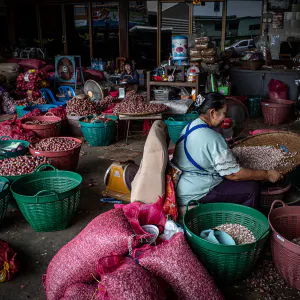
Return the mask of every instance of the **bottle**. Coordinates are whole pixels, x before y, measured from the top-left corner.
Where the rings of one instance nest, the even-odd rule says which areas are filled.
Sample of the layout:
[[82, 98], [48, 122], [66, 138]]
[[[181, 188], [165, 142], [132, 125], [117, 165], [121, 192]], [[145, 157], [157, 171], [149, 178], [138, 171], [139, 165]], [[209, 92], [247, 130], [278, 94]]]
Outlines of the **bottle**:
[[188, 82], [196, 82], [196, 71], [195, 69], [191, 69], [188, 74]]
[[196, 89], [194, 88], [192, 88], [191, 97], [192, 95], [192, 99], [195, 103], [196, 101]]
[[95, 70], [99, 70], [99, 63], [97, 57], [94, 61], [94, 68]]

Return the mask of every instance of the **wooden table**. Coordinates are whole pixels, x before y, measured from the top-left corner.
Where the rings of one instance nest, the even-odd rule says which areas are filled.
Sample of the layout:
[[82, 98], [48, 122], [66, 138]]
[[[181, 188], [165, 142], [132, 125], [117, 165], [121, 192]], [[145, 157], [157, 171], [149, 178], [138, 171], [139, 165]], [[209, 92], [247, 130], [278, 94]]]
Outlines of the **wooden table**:
[[126, 143], [127, 145], [128, 138], [131, 137], [130, 132], [132, 133], [135, 132], [145, 132], [143, 131], [130, 131], [130, 127], [131, 121], [142, 120], [150, 120], [148, 121], [162, 120], [162, 114], [155, 114], [151, 115], [137, 116], [119, 115], [119, 120], [122, 121], [122, 120], [126, 121], [126, 133], [125, 137], [126, 139]]

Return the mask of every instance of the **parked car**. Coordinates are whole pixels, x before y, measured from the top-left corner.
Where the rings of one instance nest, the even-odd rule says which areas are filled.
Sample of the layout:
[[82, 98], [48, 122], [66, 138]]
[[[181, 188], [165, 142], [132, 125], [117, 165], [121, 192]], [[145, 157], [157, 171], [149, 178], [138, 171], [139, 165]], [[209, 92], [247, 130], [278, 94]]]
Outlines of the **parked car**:
[[225, 47], [225, 51], [230, 50], [228, 49], [233, 49], [238, 53], [240, 54], [246, 51], [247, 51], [252, 48], [255, 48], [255, 45], [253, 39], [249, 39], [247, 40], [243, 40], [239, 41], [228, 47]]

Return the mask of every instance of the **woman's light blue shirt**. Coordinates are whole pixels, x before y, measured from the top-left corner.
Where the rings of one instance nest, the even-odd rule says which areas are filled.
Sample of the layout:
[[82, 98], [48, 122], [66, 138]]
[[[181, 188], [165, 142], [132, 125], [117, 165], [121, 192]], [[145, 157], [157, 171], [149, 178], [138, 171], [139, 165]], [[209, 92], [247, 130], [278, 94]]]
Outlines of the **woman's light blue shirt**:
[[[202, 167], [206, 171], [202, 171], [195, 167], [188, 159], [184, 150], [184, 141], [182, 141], [176, 145], [174, 155], [172, 162], [183, 172], [179, 180], [176, 191], [177, 202], [179, 206], [185, 205], [192, 200], [198, 200], [205, 196], [209, 191], [222, 182], [222, 176], [230, 175], [242, 170], [232, 153], [228, 147], [226, 142], [222, 136], [211, 128], [199, 128], [188, 135], [186, 144], [187, 146], [187, 150], [195, 162]], [[191, 122], [190, 129], [191, 129], [195, 126], [206, 123], [199, 118]], [[180, 135], [183, 135], [186, 131], [186, 126]]]

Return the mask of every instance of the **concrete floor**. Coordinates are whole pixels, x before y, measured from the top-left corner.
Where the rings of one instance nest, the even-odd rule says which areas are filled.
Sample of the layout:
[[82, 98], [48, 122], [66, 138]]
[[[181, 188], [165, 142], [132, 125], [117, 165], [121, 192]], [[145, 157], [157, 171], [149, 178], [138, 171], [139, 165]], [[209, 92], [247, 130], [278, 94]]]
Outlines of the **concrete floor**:
[[[23, 300], [28, 299], [41, 300], [45, 299], [45, 295], [42, 284], [42, 276], [46, 271], [49, 262], [59, 249], [73, 238], [96, 216], [112, 208], [113, 205], [100, 203], [101, 193], [104, 188], [103, 175], [113, 160], [126, 160], [131, 159], [139, 163], [141, 159], [144, 142], [145, 139], [136, 140], [132, 139], [129, 145], [125, 145], [123, 141], [108, 147], [91, 148], [86, 143], [82, 148], [80, 160], [77, 171], [83, 176], [83, 180], [80, 205], [72, 224], [69, 228], [63, 231], [47, 233], [35, 233], [18, 210], [10, 208], [0, 227], [0, 238], [8, 243], [17, 251], [20, 264], [20, 270], [16, 277], [10, 282], [0, 284], [0, 300]], [[243, 284], [225, 288], [226, 299], [232, 300], [237, 299], [249, 300], [260, 299], [270, 299], [256, 293], [258, 292], [246, 290]], [[281, 299], [300, 299], [299, 294], [292, 290], [285, 293], [287, 298]], [[262, 127], [260, 123], [252, 127], [259, 128], [266, 128], [266, 126]], [[93, 187], [87, 186], [91, 179], [94, 185]]]

